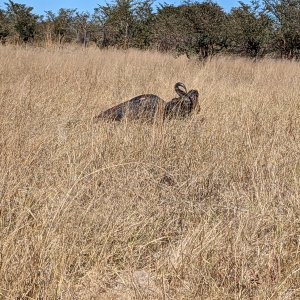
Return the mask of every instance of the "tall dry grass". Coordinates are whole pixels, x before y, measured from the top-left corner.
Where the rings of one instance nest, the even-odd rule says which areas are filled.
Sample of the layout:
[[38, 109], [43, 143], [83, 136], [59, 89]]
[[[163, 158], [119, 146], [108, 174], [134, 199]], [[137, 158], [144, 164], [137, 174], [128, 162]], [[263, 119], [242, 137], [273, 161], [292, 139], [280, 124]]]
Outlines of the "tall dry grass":
[[[298, 299], [300, 294], [300, 64], [295, 62], [266, 60], [254, 63], [245, 59], [217, 58], [204, 64], [153, 52], [81, 50], [77, 49], [51, 50], [0, 47], [0, 299], [280, 299]], [[202, 111], [188, 120], [168, 122], [162, 127], [127, 122], [119, 124], [92, 124], [91, 118], [104, 109], [142, 93], [156, 93], [166, 100], [174, 97], [173, 84], [178, 81], [186, 82], [187, 88], [199, 89]]]

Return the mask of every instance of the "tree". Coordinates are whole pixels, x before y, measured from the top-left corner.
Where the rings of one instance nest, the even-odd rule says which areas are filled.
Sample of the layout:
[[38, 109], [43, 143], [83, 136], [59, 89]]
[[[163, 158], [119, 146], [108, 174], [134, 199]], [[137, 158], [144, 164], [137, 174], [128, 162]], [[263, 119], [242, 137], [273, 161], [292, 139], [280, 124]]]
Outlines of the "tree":
[[99, 5], [95, 10], [95, 16], [99, 21], [102, 26], [103, 33], [103, 37], [102, 46], [105, 47], [109, 45], [114, 46], [125, 48], [129, 48], [129, 42], [133, 33], [134, 19], [132, 10], [133, 4], [133, 0], [116, 0], [116, 2], [109, 4], [103, 5], [105, 6]]
[[193, 31], [189, 20], [185, 17], [183, 12], [182, 7], [176, 7], [172, 5], [165, 5], [167, 4], [159, 6], [155, 20], [155, 30], [153, 36], [153, 40], [155, 44], [157, 49], [161, 51], [175, 51], [179, 53], [187, 53], [189, 46], [192, 42], [193, 36]]
[[135, 20], [134, 26], [133, 39], [132, 43], [134, 47], [141, 48], [139, 49], [147, 48], [151, 46], [151, 38], [153, 31], [154, 20], [154, 16], [152, 7], [153, 3], [153, 0], [146, 0], [137, 2], [134, 8], [133, 12]]
[[6, 41], [7, 36], [8, 38], [9, 33], [8, 18], [5, 11], [0, 9], [0, 41], [3, 45]]
[[9, 2], [5, 4], [7, 8], [6, 12], [10, 29], [11, 35], [13, 30], [23, 42], [28, 42], [33, 40], [36, 32], [38, 16], [32, 13], [33, 8], [27, 6], [23, 4], [17, 4], [10, 0]]
[[198, 3], [200, 2], [189, 2], [177, 7], [170, 5], [163, 5], [158, 10], [156, 21], [155, 40], [159, 49], [165, 51], [174, 50], [180, 53], [185, 53], [189, 56], [191, 54], [196, 54], [201, 58], [205, 58], [222, 49], [226, 44], [226, 33], [225, 29], [226, 19], [226, 15], [220, 6], [211, 2]]
[[111, 4], [107, 4], [103, 6], [99, 5], [95, 10], [93, 17], [94, 20], [98, 25], [102, 32], [102, 38], [101, 46], [105, 47], [109, 45], [123, 48], [134, 47], [144, 48], [150, 46], [150, 39], [152, 30], [151, 30], [153, 22], [152, 6], [152, 0], [135, 1], [133, 0], [117, 0]]
[[227, 46], [227, 36], [226, 27], [227, 17], [222, 8], [217, 4], [209, 1], [201, 3], [197, 2], [192, 2], [188, 5], [184, 7], [185, 16], [189, 20], [192, 25], [194, 36], [194, 42], [192, 46], [192, 51], [198, 54], [199, 57], [204, 58], [214, 55], [216, 52], [220, 51]]
[[76, 42], [84, 45], [84, 47], [87, 47], [89, 40], [91, 26], [90, 25], [90, 14], [86, 12], [80, 13], [77, 12], [73, 22], [73, 30], [75, 30], [76, 34]]
[[275, 25], [275, 33], [274, 45], [275, 49], [280, 52], [281, 56], [287, 58], [300, 57], [300, 0], [265, 0], [266, 8]]
[[60, 44], [64, 43], [65, 42], [70, 42], [73, 40], [74, 36], [74, 32], [72, 32], [72, 28], [75, 18], [76, 9], [65, 9], [61, 8], [58, 12], [58, 14], [57, 15], [51, 11], [46, 11], [46, 22], [48, 25], [48, 29], [49, 31], [51, 36], [54, 35], [56, 41]]
[[240, 7], [232, 9], [229, 17], [228, 28], [228, 34], [229, 34], [231, 50], [235, 53], [239, 53], [245, 55], [253, 57], [262, 56], [268, 51], [270, 51], [270, 46], [273, 30], [273, 25], [271, 20], [264, 12], [264, 11], [257, 2], [253, 1], [251, 6], [240, 2]]

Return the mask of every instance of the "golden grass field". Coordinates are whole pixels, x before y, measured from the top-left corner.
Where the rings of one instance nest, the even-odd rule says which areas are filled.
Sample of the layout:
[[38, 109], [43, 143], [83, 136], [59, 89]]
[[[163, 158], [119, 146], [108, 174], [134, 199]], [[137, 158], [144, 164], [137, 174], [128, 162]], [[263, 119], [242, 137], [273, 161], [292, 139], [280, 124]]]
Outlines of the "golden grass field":
[[[0, 52], [0, 299], [300, 299], [300, 64], [292, 61], [265, 60], [254, 62], [239, 58], [216, 58], [204, 64], [184, 58], [151, 52], [67, 48], [63, 49], [21, 48], [2, 45]], [[161, 126], [129, 122], [118, 123], [92, 122], [92, 118], [106, 108], [143, 93], [155, 93], [167, 101], [175, 96], [173, 86], [178, 81], [184, 82], [189, 89], [199, 89], [201, 112], [186, 120], [173, 120]]]

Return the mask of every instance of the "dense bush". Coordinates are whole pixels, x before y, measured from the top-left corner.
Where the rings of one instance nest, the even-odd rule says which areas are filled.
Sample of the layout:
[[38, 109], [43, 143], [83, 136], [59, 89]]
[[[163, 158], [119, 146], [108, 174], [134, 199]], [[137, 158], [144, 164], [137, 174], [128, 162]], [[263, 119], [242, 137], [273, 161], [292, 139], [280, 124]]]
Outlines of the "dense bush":
[[43, 16], [37, 16], [32, 12], [33, 8], [9, 1], [4, 9], [0, 10], [0, 39], [1, 43], [10, 42], [27, 43], [37, 42], [56, 43], [60, 44], [74, 42], [81, 43], [85, 46], [92, 42], [100, 47], [135, 48], [146, 49], [153, 48], [163, 51], [172, 51], [176, 53], [183, 53], [188, 56], [193, 55], [203, 58], [220, 53], [232, 53], [252, 57], [275, 56], [285, 58], [300, 58], [300, 0], [263, 0], [263, 2], [254, 1], [249, 5], [242, 2], [227, 14], [218, 4], [209, 1], [201, 2], [188, 1], [178, 6], [164, 4], [154, 9], [152, 0], [114, 0], [114, 2], [104, 5], [98, 5], [93, 14], [81, 13], [76, 10], [66, 9], [60, 9], [57, 14], [49, 11]]

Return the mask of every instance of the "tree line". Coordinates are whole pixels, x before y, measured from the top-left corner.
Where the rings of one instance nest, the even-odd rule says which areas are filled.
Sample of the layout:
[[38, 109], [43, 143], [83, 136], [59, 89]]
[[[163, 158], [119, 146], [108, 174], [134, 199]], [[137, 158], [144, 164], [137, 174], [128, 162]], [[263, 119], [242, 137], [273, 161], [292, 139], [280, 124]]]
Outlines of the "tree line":
[[211, 1], [198, 2], [188, 0], [177, 6], [165, 4], [161, 4], [154, 8], [153, 0], [115, 0], [109, 4], [99, 5], [95, 8], [93, 13], [81, 12], [75, 9], [66, 9], [62, 8], [56, 13], [47, 10], [43, 16], [33, 14], [33, 8], [10, 0], [0, 12], [0, 43], [40, 43], [49, 44], [56, 43], [62, 45], [68, 43], [78, 43], [86, 47], [92, 43], [101, 48], [110, 47], [125, 48], [154, 49], [192, 56], [197, 56], [202, 59], [220, 53], [227, 53], [253, 57], [263, 57], [300, 58], [300, 0], [272, 0], [252, 1], [249, 5], [239, 1], [238, 7], [232, 8], [230, 12], [225, 12], [222, 7]]

